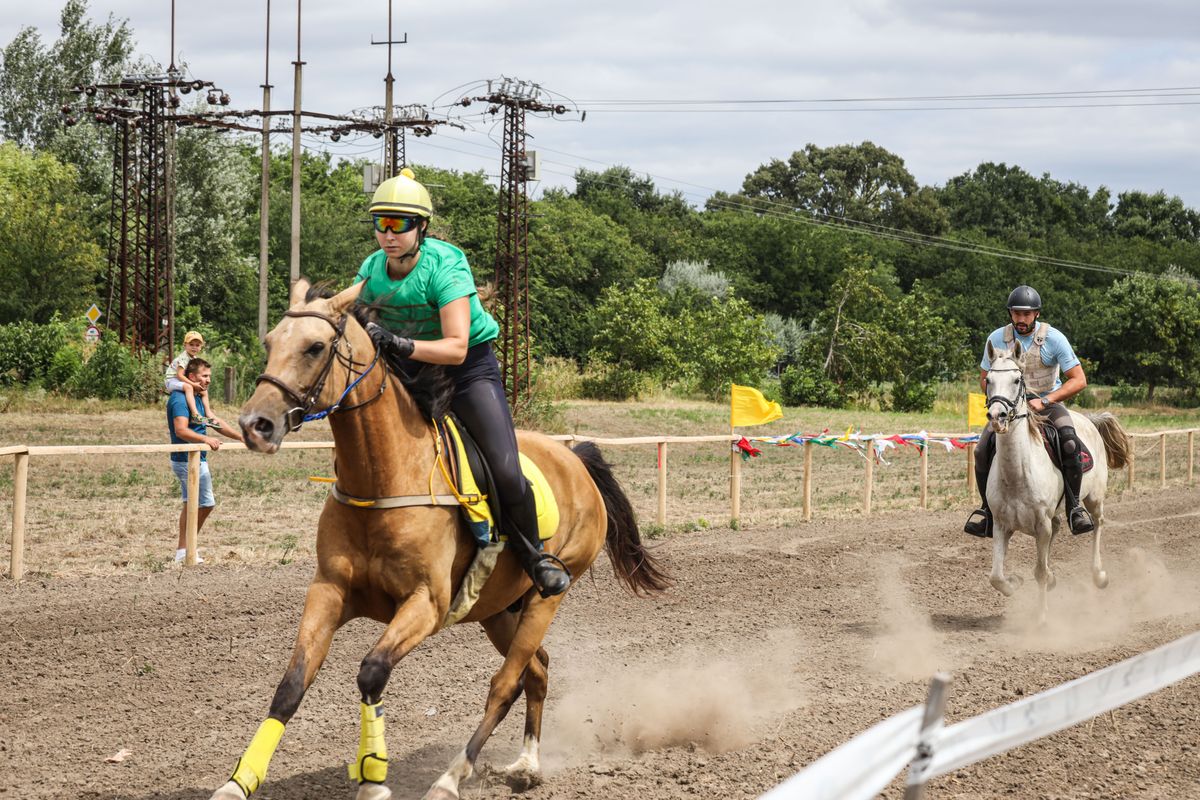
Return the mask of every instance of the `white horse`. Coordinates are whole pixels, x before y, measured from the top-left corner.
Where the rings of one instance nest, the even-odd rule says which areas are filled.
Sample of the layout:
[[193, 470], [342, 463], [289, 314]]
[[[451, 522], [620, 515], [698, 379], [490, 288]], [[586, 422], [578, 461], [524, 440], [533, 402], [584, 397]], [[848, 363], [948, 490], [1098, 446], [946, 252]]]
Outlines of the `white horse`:
[[[1060, 514], [1064, 509], [1064, 480], [1045, 449], [1040, 423], [1046, 418], [1028, 409], [1022, 347], [1015, 341], [1013, 351], [994, 349], [989, 341], [987, 348], [992, 367], [987, 374], [987, 414], [997, 448], [987, 482], [986, 493], [993, 518], [993, 564], [989, 582], [1000, 592], [1009, 597], [1022, 582], [1019, 576], [1006, 577], [1004, 565], [1009, 541], [1014, 532], [1020, 531], [1036, 537], [1037, 561], [1034, 574], [1040, 589], [1040, 622], [1045, 623], [1047, 608], [1047, 590], [1055, 587], [1056, 579], [1049, 566], [1050, 545], [1061, 524]], [[1129, 459], [1130, 440], [1117, 419], [1110, 413], [1087, 415], [1069, 412], [1077, 434], [1093, 456], [1094, 467], [1083, 475], [1080, 499], [1093, 517], [1092, 576], [1096, 587], [1105, 588], [1109, 582], [1101, 560], [1103, 510], [1109, 468], [1123, 468]]]

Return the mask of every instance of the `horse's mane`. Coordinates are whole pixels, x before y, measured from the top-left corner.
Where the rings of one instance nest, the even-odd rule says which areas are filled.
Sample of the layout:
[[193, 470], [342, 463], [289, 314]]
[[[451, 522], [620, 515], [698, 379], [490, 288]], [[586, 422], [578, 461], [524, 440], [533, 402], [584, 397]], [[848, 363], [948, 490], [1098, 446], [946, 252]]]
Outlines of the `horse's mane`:
[[[406, 363], [385, 355], [386, 363], [393, 374], [412, 398], [423, 416], [429, 420], [441, 419], [449, 413], [454, 393], [454, 386], [443, 365], [422, 364], [414, 371], [410, 360]], [[350, 310], [350, 314], [360, 326], [365, 327], [368, 322], [377, 320], [380, 311], [383, 307], [381, 303], [356, 303]], [[306, 294], [305, 302], [331, 298], [335, 293], [329, 280], [311, 285]]]

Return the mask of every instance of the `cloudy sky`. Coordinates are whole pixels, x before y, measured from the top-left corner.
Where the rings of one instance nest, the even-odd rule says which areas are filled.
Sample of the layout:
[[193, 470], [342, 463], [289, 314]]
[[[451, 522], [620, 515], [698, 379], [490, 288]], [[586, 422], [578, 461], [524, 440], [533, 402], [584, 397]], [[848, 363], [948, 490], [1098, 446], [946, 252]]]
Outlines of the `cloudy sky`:
[[[1193, 0], [888, 0], [688, 2], [616, 0], [598, 3], [473, 1], [395, 4], [394, 35], [409, 40], [393, 52], [397, 103], [432, 103], [457, 98], [461, 87], [504, 75], [534, 81], [587, 109], [586, 121], [529, 119], [530, 147], [541, 151], [544, 186], [568, 184], [575, 168], [622, 164], [653, 177], [659, 188], [683, 191], [696, 204], [717, 189], [735, 191], [749, 171], [813, 142], [821, 146], [872, 141], [901, 156], [920, 183], [939, 185], [985, 161], [1004, 162], [1094, 188], [1164, 190], [1200, 208], [1200, 5]], [[338, 113], [382, 103], [387, 48], [369, 44], [387, 37], [388, 0], [304, 0], [302, 24], [305, 110]], [[230, 93], [235, 109], [261, 105], [267, 0], [210, 0], [177, 3], [176, 58], [196, 78], [215, 81]], [[409, 161], [497, 173], [499, 126], [476, 117], [470, 130], [409, 141]], [[138, 53], [166, 65], [170, 58], [170, 0], [91, 0], [92, 17], [127, 19], [136, 36]], [[270, 73], [276, 108], [291, 108], [297, 0], [272, 2]], [[48, 42], [57, 37], [58, 1], [0, 0], [0, 43], [7, 43], [21, 26], [36, 26]], [[369, 137], [333, 144], [306, 137], [305, 144], [353, 157], [379, 154], [379, 142]]]

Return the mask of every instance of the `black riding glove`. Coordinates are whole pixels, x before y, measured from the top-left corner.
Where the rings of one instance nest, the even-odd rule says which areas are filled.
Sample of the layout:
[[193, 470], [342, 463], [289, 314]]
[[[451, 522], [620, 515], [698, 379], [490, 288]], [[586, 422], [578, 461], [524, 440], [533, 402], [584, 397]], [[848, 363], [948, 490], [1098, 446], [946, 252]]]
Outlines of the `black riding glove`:
[[365, 329], [378, 350], [385, 355], [403, 359], [411, 356], [414, 350], [414, 343], [412, 339], [396, 335], [374, 322], [369, 322]]

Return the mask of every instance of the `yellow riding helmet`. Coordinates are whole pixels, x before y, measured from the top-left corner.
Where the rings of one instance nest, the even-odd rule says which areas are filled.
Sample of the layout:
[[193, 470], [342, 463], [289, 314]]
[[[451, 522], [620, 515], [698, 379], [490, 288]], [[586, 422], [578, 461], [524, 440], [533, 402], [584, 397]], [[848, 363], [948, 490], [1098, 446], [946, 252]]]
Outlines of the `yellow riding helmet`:
[[415, 177], [411, 169], [403, 168], [400, 174], [382, 182], [375, 191], [369, 210], [373, 214], [384, 214], [415, 215], [429, 219], [432, 214], [432, 201], [428, 191]]

